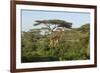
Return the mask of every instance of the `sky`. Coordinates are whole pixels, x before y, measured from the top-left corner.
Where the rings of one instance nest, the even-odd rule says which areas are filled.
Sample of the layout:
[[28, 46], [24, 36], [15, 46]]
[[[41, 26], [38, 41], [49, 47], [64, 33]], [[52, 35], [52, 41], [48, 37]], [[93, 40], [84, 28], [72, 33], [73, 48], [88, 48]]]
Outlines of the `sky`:
[[72, 24], [72, 28], [77, 28], [87, 23], [90, 23], [90, 13], [86, 12], [74, 12], [60, 11], [50, 11], [36, 10], [21, 10], [21, 23], [22, 31], [27, 31], [31, 29], [39, 28], [42, 26], [34, 26], [35, 21], [37, 20], [41, 20], [56, 19], [65, 20], [65, 21], [73, 23]]

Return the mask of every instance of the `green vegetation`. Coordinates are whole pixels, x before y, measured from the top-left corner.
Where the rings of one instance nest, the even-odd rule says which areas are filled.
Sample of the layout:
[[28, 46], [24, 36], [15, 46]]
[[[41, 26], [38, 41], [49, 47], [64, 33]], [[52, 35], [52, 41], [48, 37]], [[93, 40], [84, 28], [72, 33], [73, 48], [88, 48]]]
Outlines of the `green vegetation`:
[[[23, 31], [22, 31], [21, 48], [21, 61], [24, 62], [37, 62], [54, 61], [75, 60], [85, 60], [90, 58], [90, 50], [89, 52], [90, 46], [88, 45], [90, 45], [89, 41], [90, 29], [90, 24], [85, 24], [79, 28], [71, 28], [72, 25], [73, 24], [62, 20], [39, 20], [35, 22], [37, 23], [33, 25], [35, 26], [34, 27], [38, 25], [45, 24], [45, 28], [37, 29], [31, 29], [28, 31], [27, 32]], [[41, 30], [46, 31], [48, 31], [43, 34], [41, 34]]]

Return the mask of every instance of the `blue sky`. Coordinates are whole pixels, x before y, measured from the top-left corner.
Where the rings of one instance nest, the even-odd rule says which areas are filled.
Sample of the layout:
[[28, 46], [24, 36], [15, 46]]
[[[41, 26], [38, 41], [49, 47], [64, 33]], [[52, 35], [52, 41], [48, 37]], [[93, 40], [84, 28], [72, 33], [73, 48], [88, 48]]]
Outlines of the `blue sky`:
[[42, 20], [55, 19], [59, 19], [64, 20], [68, 22], [71, 22], [72, 24], [72, 28], [76, 28], [82, 26], [83, 24], [90, 23], [90, 13], [86, 13], [85, 11], [85, 13], [81, 12], [74, 12], [60, 11], [50, 11], [36, 10], [21, 10], [21, 21], [22, 31], [28, 31], [29, 29], [33, 29], [38, 28], [40, 27], [35, 27], [33, 26], [36, 20]]

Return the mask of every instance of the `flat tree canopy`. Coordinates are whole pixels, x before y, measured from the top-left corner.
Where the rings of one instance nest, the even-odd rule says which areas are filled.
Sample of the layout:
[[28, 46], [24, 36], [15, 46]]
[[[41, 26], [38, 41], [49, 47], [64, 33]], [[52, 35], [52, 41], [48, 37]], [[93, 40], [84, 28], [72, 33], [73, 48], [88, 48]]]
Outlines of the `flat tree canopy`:
[[[72, 27], [72, 23], [64, 21], [65, 20], [55, 19], [50, 19], [48, 20], [38, 20], [34, 21], [36, 22], [34, 25], [34, 26], [42, 24], [46, 24], [44, 25], [48, 27], [46, 28], [45, 29], [53, 30], [52, 31], [58, 27], [60, 27], [71, 28]], [[51, 26], [54, 25], [54, 27], [53, 28], [49, 27]]]

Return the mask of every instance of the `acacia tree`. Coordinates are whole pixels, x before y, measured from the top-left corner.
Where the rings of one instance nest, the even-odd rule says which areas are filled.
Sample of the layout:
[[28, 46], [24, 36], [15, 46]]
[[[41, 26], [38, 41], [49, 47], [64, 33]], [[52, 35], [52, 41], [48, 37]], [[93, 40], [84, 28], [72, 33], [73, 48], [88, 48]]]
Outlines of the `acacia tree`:
[[65, 20], [54, 19], [50, 19], [52, 20], [38, 20], [34, 21], [36, 22], [34, 25], [34, 26], [44, 24], [46, 27], [41, 28], [44, 29], [49, 30], [49, 32], [52, 32], [59, 27], [71, 28], [72, 24], [72, 23], [64, 21]]

